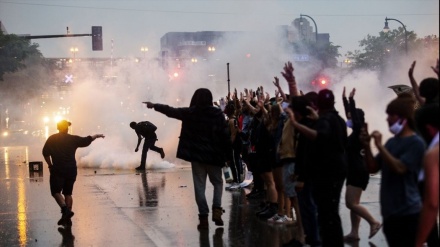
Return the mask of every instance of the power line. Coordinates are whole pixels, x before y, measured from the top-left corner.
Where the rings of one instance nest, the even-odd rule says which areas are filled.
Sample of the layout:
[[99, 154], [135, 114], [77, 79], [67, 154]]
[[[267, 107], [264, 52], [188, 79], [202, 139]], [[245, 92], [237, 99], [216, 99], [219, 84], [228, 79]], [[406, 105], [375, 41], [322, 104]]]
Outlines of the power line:
[[[194, 11], [185, 11], [163, 10], [137, 9], [131, 8], [120, 8], [104, 7], [82, 6], [67, 5], [55, 4], [31, 3], [18, 2], [0, 1], [0, 3], [12, 4], [17, 5], [39, 6], [46, 7], [57, 7], [66, 8], [85, 9], [106, 10], [127, 11], [146, 12], [169, 13], [190, 14], [229, 15], [242, 15], [245, 13], [239, 12], [216, 12]], [[371, 14], [316, 14], [310, 13], [314, 16], [327, 17], [357, 17], [380, 16], [392, 15], [397, 16], [438, 16], [439, 13], [403, 13]], [[287, 14], [280, 14], [290, 16], [291, 16], [291, 13]], [[221, 0], [209, 0], [212, 1], [223, 1]], [[390, 1], [399, 1], [397, 0], [387, 0]], [[249, 0], [240, 0], [243, 1], [251, 1]], [[321, 0], [315, 0], [318, 1], [323, 1]], [[266, 0], [259, 0], [264, 1]], [[429, 1], [431, 0], [424, 0]], [[110, 1], [106, 0], [104, 1]], [[407, 1], [413, 1], [409, 0]]]

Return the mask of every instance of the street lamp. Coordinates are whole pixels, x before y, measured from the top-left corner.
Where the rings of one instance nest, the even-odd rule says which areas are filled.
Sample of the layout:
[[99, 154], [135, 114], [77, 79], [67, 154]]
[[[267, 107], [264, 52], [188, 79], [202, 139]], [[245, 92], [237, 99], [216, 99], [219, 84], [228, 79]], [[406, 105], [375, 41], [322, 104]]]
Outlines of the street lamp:
[[209, 52], [214, 52], [216, 50], [214, 46], [209, 46], [208, 49]]
[[70, 50], [72, 52], [73, 56], [73, 61], [75, 61], [75, 54], [80, 50], [76, 47], [71, 47]]
[[405, 32], [405, 48], [406, 54], [408, 53], [407, 38], [408, 40], [407, 35], [407, 31], [405, 25], [400, 21], [396, 19], [386, 17], [385, 20], [385, 25], [382, 32], [387, 33], [390, 29], [388, 25], [388, 21], [391, 20], [399, 22], [402, 26]]
[[148, 47], [141, 47], [141, 51], [144, 55], [144, 59], [146, 56], [146, 52], [148, 52]]
[[304, 24], [303, 23], [302, 19], [303, 17], [307, 17], [311, 19], [313, 22], [315, 26], [315, 30], [316, 42], [318, 42], [318, 32], [317, 25], [314, 19], [311, 17], [307, 15], [300, 14], [300, 25]]

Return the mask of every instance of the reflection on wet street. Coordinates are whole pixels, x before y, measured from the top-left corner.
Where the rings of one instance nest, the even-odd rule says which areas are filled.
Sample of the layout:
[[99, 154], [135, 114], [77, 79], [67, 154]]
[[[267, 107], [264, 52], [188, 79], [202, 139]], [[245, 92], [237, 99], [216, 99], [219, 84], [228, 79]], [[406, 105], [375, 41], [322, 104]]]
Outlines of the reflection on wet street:
[[[225, 223], [225, 227], [217, 227], [210, 220], [210, 230], [198, 231], [196, 227], [198, 223], [198, 214], [195, 202], [190, 167], [179, 167], [168, 169], [158, 169], [140, 173], [133, 170], [117, 170], [93, 168], [80, 169], [73, 193], [73, 208], [74, 214], [72, 227], [61, 227], [56, 224], [61, 215], [60, 210], [51, 196], [49, 188], [49, 173], [44, 162], [43, 171], [35, 172], [29, 170], [29, 151], [27, 147], [1, 147], [0, 155], [0, 246], [155, 246], [196, 246], [207, 247], [240, 246], [257, 246], [278, 247], [295, 236], [296, 226], [270, 224], [258, 219], [254, 214], [259, 208], [259, 201], [248, 201], [245, 196], [250, 190], [232, 191], [224, 191], [222, 204], [226, 211], [222, 216]], [[387, 246], [381, 232], [369, 244], [368, 237], [369, 225], [363, 222], [360, 229], [361, 241], [347, 246]], [[366, 192], [362, 199], [364, 205], [376, 216], [379, 212], [377, 197], [374, 190], [378, 190], [378, 180], [372, 178], [370, 187], [374, 192]], [[341, 203], [341, 213], [345, 233], [349, 230], [349, 212]], [[208, 182], [206, 194], [209, 205], [212, 200], [212, 186]]]

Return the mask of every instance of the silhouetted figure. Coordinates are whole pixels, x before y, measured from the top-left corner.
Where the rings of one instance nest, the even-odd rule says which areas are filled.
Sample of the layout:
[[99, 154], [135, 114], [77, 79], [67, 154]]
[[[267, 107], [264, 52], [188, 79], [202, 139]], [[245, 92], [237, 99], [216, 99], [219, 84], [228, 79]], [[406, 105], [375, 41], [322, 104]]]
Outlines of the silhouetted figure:
[[199, 229], [208, 229], [209, 225], [208, 221], [209, 209], [205, 196], [206, 182], [208, 176], [214, 188], [212, 208], [213, 212], [212, 219], [218, 227], [224, 225], [221, 215], [225, 212], [221, 206], [221, 202], [223, 189], [222, 167], [224, 167], [231, 150], [231, 142], [228, 133], [224, 115], [221, 109], [213, 106], [213, 101], [212, 94], [207, 88], [198, 88], [193, 95], [189, 107], [174, 108], [167, 105], [144, 102], [148, 107], [162, 113], [171, 118], [174, 118], [182, 121], [182, 127], [179, 139], [177, 154], [177, 158], [183, 159], [191, 163], [196, 202], [198, 207], [200, 224], [196, 227]]
[[68, 134], [68, 127], [72, 124], [64, 119], [57, 124], [57, 127], [59, 133], [51, 135], [47, 140], [43, 148], [42, 153], [50, 171], [50, 187], [51, 193], [60, 207], [61, 208], [62, 218], [58, 221], [58, 225], [71, 226], [71, 217], [75, 214], [71, 211], [73, 202], [72, 193], [77, 174], [77, 166], [75, 156], [76, 148], [89, 146], [96, 138], [104, 138], [104, 134], [98, 134], [91, 136], [84, 137]]
[[130, 123], [130, 127], [135, 130], [138, 137], [138, 142], [135, 151], [136, 153], [143, 138], [144, 140], [145, 138], [143, 146], [140, 166], [137, 167], [136, 170], [145, 170], [146, 165], [147, 153], [149, 149], [159, 153], [162, 159], [166, 156], [162, 148], [155, 146], [155, 142], [157, 141], [157, 136], [155, 132], [157, 128], [155, 125], [148, 121], [144, 121], [139, 123], [133, 122]]

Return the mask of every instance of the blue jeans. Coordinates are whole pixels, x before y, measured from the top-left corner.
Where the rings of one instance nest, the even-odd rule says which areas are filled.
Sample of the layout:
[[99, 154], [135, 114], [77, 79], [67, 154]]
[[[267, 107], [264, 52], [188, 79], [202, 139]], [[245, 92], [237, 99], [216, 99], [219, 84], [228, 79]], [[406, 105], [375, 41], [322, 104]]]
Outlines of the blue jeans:
[[192, 171], [195, 197], [199, 212], [199, 216], [207, 216], [209, 213], [209, 209], [205, 195], [206, 183], [206, 178], [209, 177], [209, 179], [214, 188], [213, 199], [212, 207], [221, 207], [221, 202], [223, 189], [223, 185], [222, 168], [218, 166], [200, 163], [198, 162], [191, 162]]

